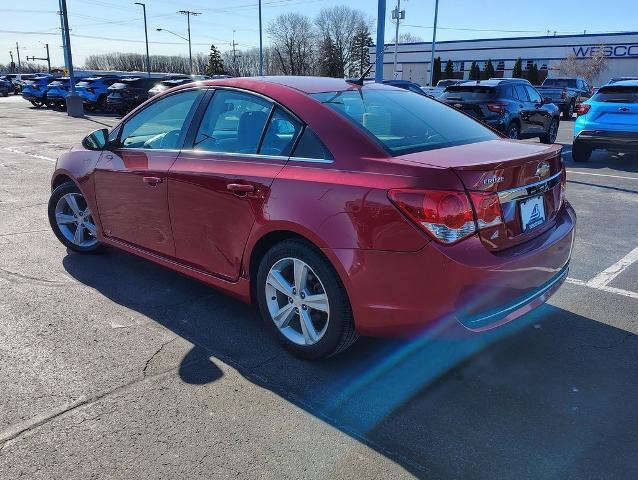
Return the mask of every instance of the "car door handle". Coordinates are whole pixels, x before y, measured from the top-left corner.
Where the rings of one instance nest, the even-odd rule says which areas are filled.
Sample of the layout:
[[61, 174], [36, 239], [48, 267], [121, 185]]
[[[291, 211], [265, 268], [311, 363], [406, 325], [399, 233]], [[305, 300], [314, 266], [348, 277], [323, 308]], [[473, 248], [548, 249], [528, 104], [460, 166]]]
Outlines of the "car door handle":
[[144, 182], [151, 186], [156, 186], [164, 181], [163, 180], [163, 179], [159, 177], [147, 176], [143, 176], [145, 177], [142, 177]]
[[232, 192], [237, 194], [253, 192], [255, 191], [255, 187], [254, 186], [249, 184], [245, 184], [231, 183], [232, 184], [227, 184], [227, 190], [232, 191]]

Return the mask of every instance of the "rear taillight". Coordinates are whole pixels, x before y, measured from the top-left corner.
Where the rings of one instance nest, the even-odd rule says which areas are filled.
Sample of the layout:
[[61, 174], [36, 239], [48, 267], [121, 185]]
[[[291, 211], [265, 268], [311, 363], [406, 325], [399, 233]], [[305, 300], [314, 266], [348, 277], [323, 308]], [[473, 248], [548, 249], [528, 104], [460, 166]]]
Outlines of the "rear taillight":
[[504, 112], [508, 104], [507, 102], [491, 102], [486, 104], [489, 111], [500, 114]]
[[566, 99], [568, 95], [568, 94], [567, 90], [563, 89], [561, 93], [561, 97], [562, 99]]
[[470, 192], [470, 197], [476, 213], [478, 230], [485, 228], [496, 226], [502, 223], [502, 212], [499, 198], [496, 193], [480, 192]]
[[577, 115], [583, 115], [587, 114], [591, 107], [591, 105], [586, 103], [581, 103], [576, 106], [576, 111]]

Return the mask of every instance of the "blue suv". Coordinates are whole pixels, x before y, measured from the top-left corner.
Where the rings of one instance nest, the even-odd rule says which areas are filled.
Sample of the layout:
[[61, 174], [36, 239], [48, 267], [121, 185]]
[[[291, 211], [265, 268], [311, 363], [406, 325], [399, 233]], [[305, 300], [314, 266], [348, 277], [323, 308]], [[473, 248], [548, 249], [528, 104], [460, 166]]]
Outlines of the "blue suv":
[[598, 149], [621, 152], [630, 151], [638, 151], [638, 80], [626, 80], [601, 87], [595, 95], [578, 106], [576, 111], [578, 115], [574, 128], [574, 139], [572, 151], [572, 159], [577, 162], [584, 162], [588, 161], [593, 150]]
[[22, 98], [31, 102], [33, 106], [39, 108], [46, 104], [47, 96], [48, 84], [56, 79], [53, 76], [48, 74], [42, 74], [25, 81], [22, 87]]
[[69, 77], [62, 77], [50, 82], [46, 91], [46, 100], [45, 102], [48, 107], [53, 107], [64, 108], [66, 101], [66, 97], [69, 93], [70, 83]]
[[108, 88], [119, 81], [122, 77], [115, 75], [86, 77], [76, 84], [76, 93], [82, 97], [84, 105], [87, 111], [100, 110], [104, 111], [107, 107], [107, 97], [109, 94]]

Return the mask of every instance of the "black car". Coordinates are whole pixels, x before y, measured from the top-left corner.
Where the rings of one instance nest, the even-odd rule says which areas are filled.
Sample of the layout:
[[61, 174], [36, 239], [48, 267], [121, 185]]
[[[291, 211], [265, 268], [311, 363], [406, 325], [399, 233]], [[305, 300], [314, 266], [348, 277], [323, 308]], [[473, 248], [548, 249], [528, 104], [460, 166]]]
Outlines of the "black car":
[[3, 97], [7, 97], [8, 96], [10, 91], [13, 91], [13, 85], [11, 81], [10, 80], [3, 77], [0, 77], [0, 93]]
[[148, 91], [154, 84], [157, 80], [144, 77], [125, 77], [116, 82], [108, 88], [107, 105], [107, 109], [121, 113], [128, 112], [148, 99]]
[[382, 83], [400, 88], [414, 92], [424, 96], [424, 92], [419, 84], [406, 80], [383, 80]]
[[544, 99], [528, 81], [523, 79], [491, 79], [482, 81], [468, 81], [460, 84], [447, 87], [439, 100], [452, 106], [502, 132], [509, 138], [516, 139], [539, 137], [542, 143], [554, 143], [558, 130], [560, 112], [559, 108], [548, 99]]

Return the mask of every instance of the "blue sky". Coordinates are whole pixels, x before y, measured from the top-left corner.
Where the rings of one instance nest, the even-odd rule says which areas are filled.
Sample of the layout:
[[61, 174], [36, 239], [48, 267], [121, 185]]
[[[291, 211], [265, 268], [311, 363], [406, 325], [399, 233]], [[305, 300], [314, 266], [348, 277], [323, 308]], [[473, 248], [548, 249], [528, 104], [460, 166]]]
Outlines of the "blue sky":
[[[521, 2], [507, 0], [440, 0], [438, 40], [447, 40], [496, 37], [544, 35], [548, 31], [563, 34], [589, 32], [638, 30], [636, 22], [636, 0], [544, 0]], [[165, 32], [157, 32], [155, 28], [164, 28], [186, 36], [186, 18], [176, 12], [183, 8], [203, 13], [191, 21], [193, 52], [207, 52], [212, 42], [222, 50], [230, 49], [234, 31], [239, 49], [258, 45], [257, 0], [146, 0], [149, 30], [150, 52], [157, 54], [187, 54], [187, 47], [184, 41]], [[119, 52], [144, 52], [143, 24], [141, 7], [128, 0], [67, 0], [73, 36], [72, 41], [74, 63], [80, 65], [90, 53]], [[15, 54], [15, 41], [20, 43], [21, 57], [44, 55], [44, 42], [49, 42], [54, 65], [63, 64], [60, 44], [58, 0], [34, 0], [19, 2], [4, 0], [0, 9], [3, 20], [0, 30], [0, 63], [9, 63], [9, 49]], [[406, 19], [400, 30], [430, 40], [432, 32], [434, 0], [402, 0], [402, 9], [406, 9]], [[263, 0], [263, 15], [264, 27], [279, 14], [292, 11], [313, 17], [323, 8], [344, 3], [331, 0]], [[377, 0], [349, 0], [346, 5], [363, 10], [372, 19], [376, 19]], [[389, 19], [390, 11], [395, 7], [396, 1], [388, 0], [386, 30], [386, 41], [394, 35], [394, 26]]]

